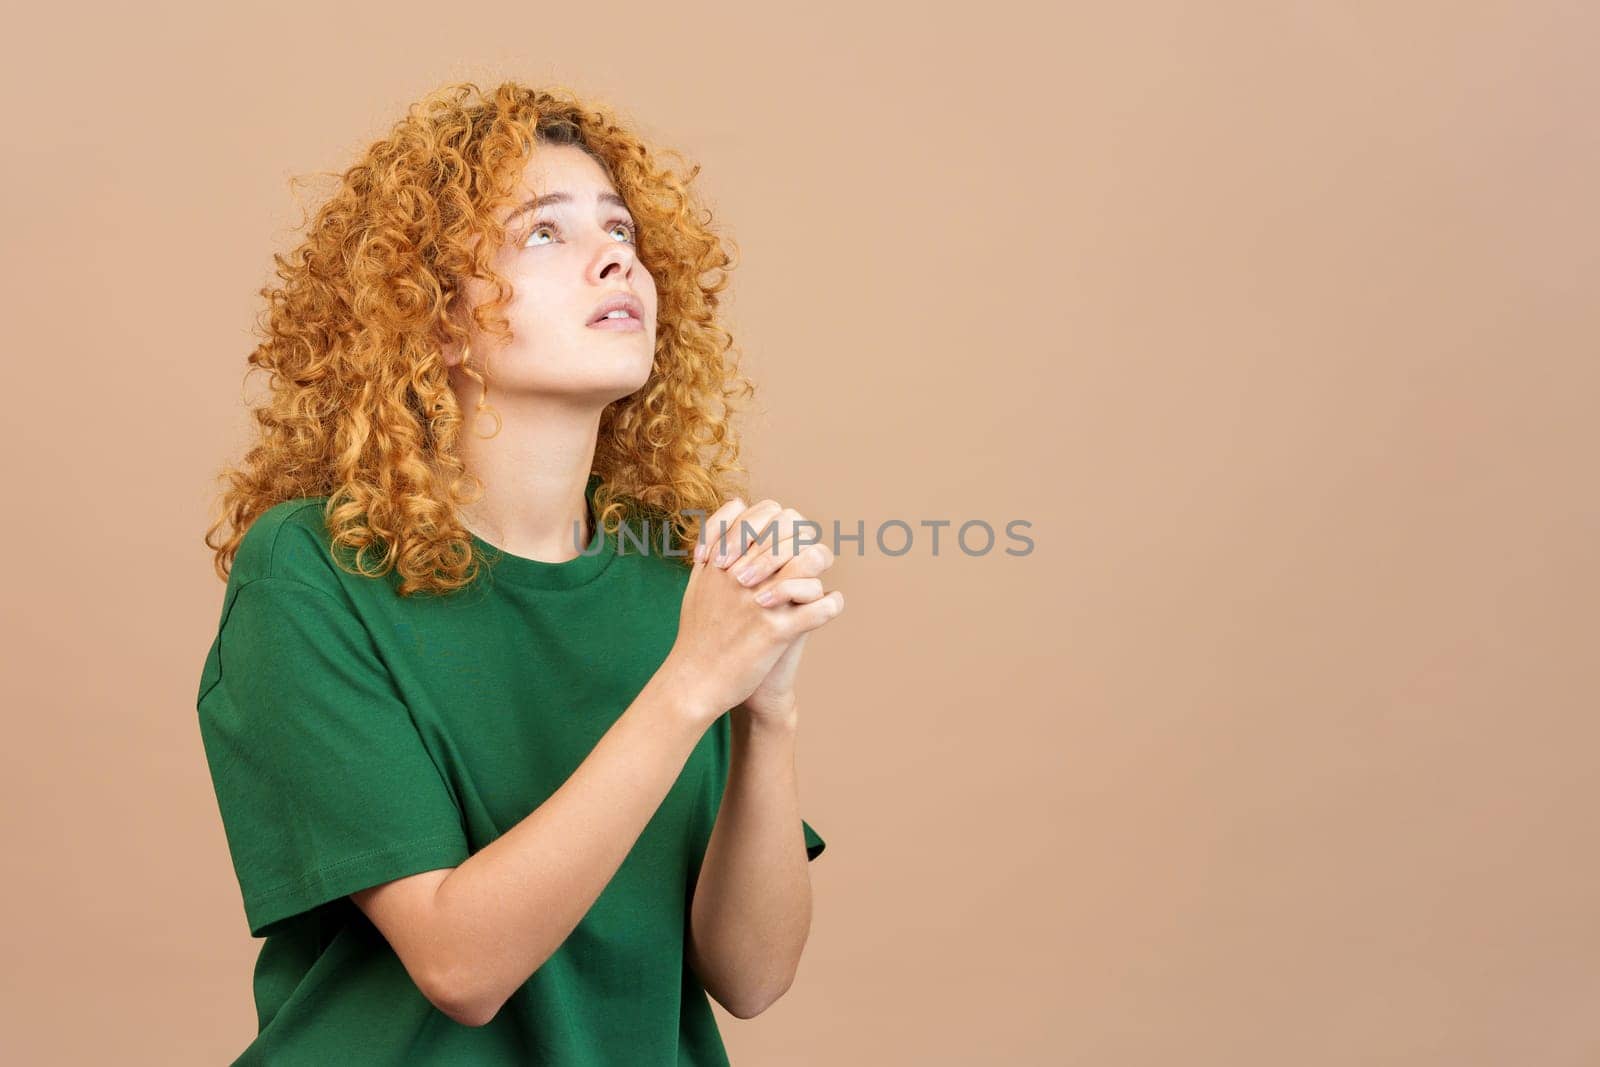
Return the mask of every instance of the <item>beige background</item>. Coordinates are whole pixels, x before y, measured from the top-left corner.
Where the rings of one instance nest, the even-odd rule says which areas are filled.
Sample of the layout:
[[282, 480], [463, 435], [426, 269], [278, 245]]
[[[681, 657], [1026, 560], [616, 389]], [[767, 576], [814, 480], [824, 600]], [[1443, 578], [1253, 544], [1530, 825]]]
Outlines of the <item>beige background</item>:
[[193, 700], [222, 595], [202, 542], [215, 469], [244, 442], [242, 371], [270, 253], [293, 242], [289, 175], [342, 168], [425, 90], [455, 78], [567, 83], [621, 108], [647, 135], [704, 163], [705, 197], [741, 248], [731, 325], [761, 388], [746, 455], [762, 490], [824, 521], [1031, 520], [1032, 556], [844, 553], [832, 573], [850, 610], [809, 648], [801, 758], [803, 807], [830, 847], [814, 866], [815, 927], [795, 988], [756, 1021], [718, 1014], [735, 1064], [1575, 1064], [1600, 1062], [1600, 725], [1597, 713], [1597, 257], [1596, 8], [1575, 3], [983, 5], [975, 9], [478, 4], [276, 5], [269, 15], [222, 15], [214, 5], [48, 7], [10, 25], [3, 196], [8, 380], [5, 833], [0, 1058], [11, 1063], [226, 1063], [254, 1034], [249, 939], [194, 719]]

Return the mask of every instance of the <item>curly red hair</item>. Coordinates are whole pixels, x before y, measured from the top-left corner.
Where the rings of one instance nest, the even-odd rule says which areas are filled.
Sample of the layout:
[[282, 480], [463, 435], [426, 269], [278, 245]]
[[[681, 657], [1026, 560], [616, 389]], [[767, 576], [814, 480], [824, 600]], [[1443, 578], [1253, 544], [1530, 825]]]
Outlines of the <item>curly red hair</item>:
[[[565, 88], [535, 90], [507, 81], [487, 94], [468, 81], [429, 92], [344, 174], [291, 255], [273, 255], [281, 286], [260, 289], [269, 304], [256, 328], [265, 338], [248, 357], [249, 369], [269, 371], [271, 395], [253, 411], [260, 434], [238, 465], [223, 467], [220, 514], [204, 536], [225, 581], [244, 534], [261, 513], [284, 500], [327, 496], [323, 517], [335, 544], [352, 550], [356, 572], [373, 578], [397, 570], [400, 594], [449, 592], [473, 582], [481, 562], [456, 509], [483, 492], [482, 480], [466, 472], [458, 447], [463, 418], [440, 349], [448, 341], [465, 341], [467, 332], [452, 313], [467, 278], [483, 279], [496, 297], [469, 310], [479, 329], [508, 341], [511, 335], [503, 310], [514, 294], [490, 261], [507, 236], [497, 216], [510, 202], [538, 143], [577, 144], [607, 172], [638, 224], [637, 254], [658, 287], [658, 332], [653, 369], [643, 388], [605, 408], [600, 422], [593, 469], [603, 477], [596, 494], [596, 519], [612, 531], [636, 515], [666, 524], [685, 553], [696, 543], [703, 517], [740, 490], [739, 440], [730, 423], [736, 398], [753, 396], [754, 385], [739, 373], [732, 335], [716, 320], [719, 298], [735, 260], [690, 187], [701, 167], [669, 170], [648, 147], [606, 108], [585, 102]], [[469, 366], [463, 370], [488, 391], [484, 378]]]

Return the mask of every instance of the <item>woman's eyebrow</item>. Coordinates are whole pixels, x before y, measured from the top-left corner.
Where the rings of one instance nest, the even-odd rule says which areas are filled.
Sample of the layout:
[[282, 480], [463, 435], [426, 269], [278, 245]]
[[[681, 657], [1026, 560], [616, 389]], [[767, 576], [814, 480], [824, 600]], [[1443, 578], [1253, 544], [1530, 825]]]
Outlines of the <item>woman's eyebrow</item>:
[[[570, 203], [576, 198], [564, 191], [556, 191], [526, 201], [507, 216], [502, 225], [506, 227], [523, 214], [551, 204]], [[627, 204], [619, 195], [609, 192], [603, 192], [597, 195], [597, 204], [611, 205], [627, 211]]]

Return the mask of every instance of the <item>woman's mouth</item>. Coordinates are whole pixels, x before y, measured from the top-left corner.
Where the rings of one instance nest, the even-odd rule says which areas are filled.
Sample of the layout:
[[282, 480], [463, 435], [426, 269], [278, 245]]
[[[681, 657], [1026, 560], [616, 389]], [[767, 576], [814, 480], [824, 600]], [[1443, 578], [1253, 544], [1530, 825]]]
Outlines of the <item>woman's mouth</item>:
[[589, 324], [589, 328], [602, 330], [632, 332], [643, 331], [644, 323], [624, 310], [618, 310]]

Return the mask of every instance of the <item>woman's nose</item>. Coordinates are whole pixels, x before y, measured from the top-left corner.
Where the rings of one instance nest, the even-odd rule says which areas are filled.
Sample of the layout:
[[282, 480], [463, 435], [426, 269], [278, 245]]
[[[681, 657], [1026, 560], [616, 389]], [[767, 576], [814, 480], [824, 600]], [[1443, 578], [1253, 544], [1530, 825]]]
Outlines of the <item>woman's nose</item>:
[[634, 253], [626, 245], [613, 241], [597, 258], [596, 276], [602, 280], [613, 274], [627, 275], [631, 271], [635, 258]]

